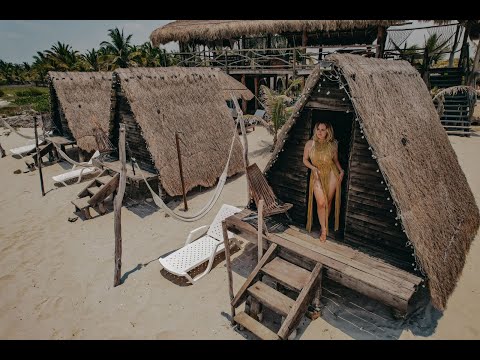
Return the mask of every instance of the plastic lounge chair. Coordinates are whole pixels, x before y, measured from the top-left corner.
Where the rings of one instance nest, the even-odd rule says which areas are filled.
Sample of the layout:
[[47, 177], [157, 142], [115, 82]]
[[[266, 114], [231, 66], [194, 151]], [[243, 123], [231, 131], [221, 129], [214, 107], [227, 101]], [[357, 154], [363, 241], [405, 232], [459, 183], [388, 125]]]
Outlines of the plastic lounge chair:
[[[28, 140], [27, 144], [23, 146], [15, 148], [9, 150], [13, 155], [17, 155], [23, 157], [23, 156], [32, 152], [36, 149], [35, 140]], [[40, 139], [39, 145], [42, 145], [44, 141], [42, 140], [44, 139]]]
[[254, 114], [254, 119], [252, 119], [252, 123], [258, 124], [258, 120], [263, 120], [264, 117], [266, 112], [265, 110], [257, 109]]
[[[218, 213], [210, 226], [206, 225], [195, 229], [190, 232], [183, 247], [170, 254], [165, 257], [158, 259], [165, 270], [173, 274], [186, 277], [192, 284], [208, 274], [212, 267], [215, 256], [224, 251], [224, 245], [222, 223], [223, 220], [242, 210], [230, 205], [224, 204]], [[208, 261], [207, 269], [201, 274], [193, 278], [187, 273], [206, 261]], [[207, 227], [208, 229], [205, 235], [193, 241], [193, 236], [201, 230], [205, 231]], [[235, 235], [229, 231], [227, 236], [239, 245], [238, 240], [232, 237]]]
[[[92, 167], [90, 168], [81, 167], [80, 169], [76, 169], [76, 165], [73, 165], [72, 170], [63, 174], [57, 175], [52, 177], [52, 179], [56, 182], [62, 183], [65, 186], [67, 186], [66, 181], [78, 178], [77, 184], [81, 182], [82, 176], [83, 176], [87, 175], [96, 171], [97, 169]], [[100, 157], [100, 152], [97, 150], [92, 156], [92, 157], [88, 162], [87, 164], [92, 165], [93, 163], [93, 159], [98, 157], [99, 155]]]

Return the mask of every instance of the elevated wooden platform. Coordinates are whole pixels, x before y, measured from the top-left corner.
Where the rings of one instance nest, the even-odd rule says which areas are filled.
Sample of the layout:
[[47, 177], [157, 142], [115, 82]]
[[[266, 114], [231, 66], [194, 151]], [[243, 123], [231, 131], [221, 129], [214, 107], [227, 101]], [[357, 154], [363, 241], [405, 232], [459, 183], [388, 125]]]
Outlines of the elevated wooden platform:
[[[325, 243], [321, 244], [318, 239], [295, 227], [290, 227], [285, 230], [273, 233], [263, 237], [264, 248], [267, 249], [272, 243], [281, 246], [278, 256], [292, 263], [312, 271], [317, 264], [322, 264], [324, 271], [324, 275], [334, 281], [394, 308], [397, 315], [406, 316], [408, 304], [417, 287], [423, 281], [420, 277], [400, 269], [381, 260], [329, 239]], [[257, 244], [257, 229], [242, 219], [256, 214], [247, 209], [226, 219], [225, 224], [227, 229], [237, 234], [252, 243]]]
[[[134, 173], [130, 162], [127, 162], [127, 178], [136, 182], [142, 181], [143, 179], [140, 173], [140, 171], [141, 171], [146, 179], [147, 180], [157, 178], [158, 175], [152, 173], [144, 170], [139, 170], [136, 166], [135, 169], [135, 175]], [[117, 173], [120, 173], [121, 168], [121, 164], [120, 161], [115, 161], [111, 162], [103, 162], [102, 164], [104, 168], [108, 169]]]

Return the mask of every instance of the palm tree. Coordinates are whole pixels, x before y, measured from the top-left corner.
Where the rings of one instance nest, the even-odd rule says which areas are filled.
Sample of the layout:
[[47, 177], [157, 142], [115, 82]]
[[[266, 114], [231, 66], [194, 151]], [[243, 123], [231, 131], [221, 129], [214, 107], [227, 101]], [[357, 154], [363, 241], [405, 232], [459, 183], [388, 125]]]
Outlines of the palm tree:
[[54, 64], [55, 70], [64, 71], [68, 71], [72, 70], [77, 69], [78, 65], [78, 51], [72, 49], [70, 45], [57, 42], [57, 44], [52, 46], [50, 50], [44, 51]]
[[279, 93], [271, 89], [264, 85], [261, 85], [260, 92], [261, 90], [261, 96], [269, 122], [270, 131], [273, 132], [274, 139], [273, 140], [273, 147], [276, 145], [278, 130], [282, 127], [293, 111], [294, 96], [299, 89], [302, 82], [302, 78], [297, 78], [291, 82], [287, 89]]
[[439, 36], [435, 33], [431, 34], [425, 41], [424, 47], [426, 64], [427, 68], [432, 62], [435, 63], [443, 59], [450, 50], [448, 46], [450, 40], [450, 36], [448, 39], [441, 41]]
[[82, 59], [83, 60], [85, 65], [85, 69], [88, 71], [99, 71], [100, 69], [99, 54], [93, 47], [91, 51], [87, 50], [85, 54], [81, 55]]
[[99, 45], [105, 48], [105, 53], [110, 56], [110, 61], [114, 68], [118, 67], [122, 68], [126, 68], [131, 65], [131, 61], [129, 58], [130, 53], [132, 52], [130, 42], [132, 35], [124, 36], [123, 29], [121, 31], [117, 28], [108, 30], [108, 36], [111, 38], [111, 42], [104, 41]]

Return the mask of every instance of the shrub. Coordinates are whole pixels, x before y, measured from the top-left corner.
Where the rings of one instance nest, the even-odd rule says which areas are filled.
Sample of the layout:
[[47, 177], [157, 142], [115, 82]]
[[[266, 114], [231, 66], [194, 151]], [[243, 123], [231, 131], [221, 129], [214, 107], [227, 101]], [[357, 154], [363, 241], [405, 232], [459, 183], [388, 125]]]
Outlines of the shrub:
[[15, 93], [17, 97], [31, 97], [40, 96], [44, 94], [45, 93], [40, 90], [35, 88], [28, 88], [24, 90], [16, 91]]

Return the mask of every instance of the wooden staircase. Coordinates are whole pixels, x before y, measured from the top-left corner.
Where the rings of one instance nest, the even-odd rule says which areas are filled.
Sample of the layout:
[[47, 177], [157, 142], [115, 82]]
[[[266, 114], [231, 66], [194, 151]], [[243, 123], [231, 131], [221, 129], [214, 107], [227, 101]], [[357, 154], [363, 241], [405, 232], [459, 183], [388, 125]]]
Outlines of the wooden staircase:
[[106, 214], [105, 200], [107, 197], [115, 192], [119, 183], [119, 175], [118, 173], [113, 176], [108, 175], [108, 171], [104, 170], [100, 175], [100, 176], [94, 179], [78, 194], [78, 198], [72, 201], [76, 211], [80, 211], [84, 215], [85, 219], [91, 219], [92, 217], [90, 212], [90, 208], [94, 208], [100, 215]]
[[[234, 316], [234, 322], [247, 329], [261, 339], [266, 340], [293, 339], [296, 335], [296, 330], [310, 303], [313, 299], [318, 307], [321, 289], [322, 264], [318, 263], [311, 272], [276, 256], [280, 245], [272, 244], [257, 265], [230, 304], [235, 308], [245, 302], [245, 310]], [[261, 323], [263, 317], [261, 313], [262, 305], [281, 315], [283, 320], [281, 327], [276, 333]], [[299, 294], [295, 300], [280, 291], [285, 288]], [[262, 281], [266, 275], [272, 280], [276, 288], [271, 287]]]

